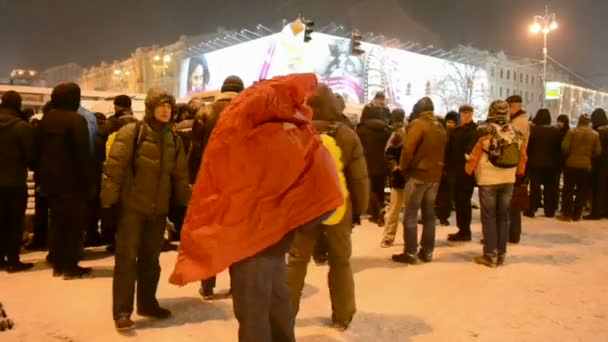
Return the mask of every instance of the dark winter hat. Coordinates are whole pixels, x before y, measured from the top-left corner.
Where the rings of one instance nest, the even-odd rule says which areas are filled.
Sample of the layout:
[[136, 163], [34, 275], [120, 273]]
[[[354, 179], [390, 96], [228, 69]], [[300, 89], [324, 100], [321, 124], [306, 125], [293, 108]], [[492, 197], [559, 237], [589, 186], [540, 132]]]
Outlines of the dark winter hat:
[[608, 125], [608, 118], [606, 112], [601, 108], [597, 108], [592, 112], [591, 117], [591, 121], [594, 128], [597, 128], [603, 126]]
[[399, 108], [392, 110], [390, 117], [391, 123], [393, 123], [398, 122], [403, 123], [405, 119], [405, 111], [402, 109]]
[[550, 125], [551, 123], [551, 114], [549, 110], [543, 108], [538, 110], [532, 122], [536, 125]]
[[459, 121], [459, 115], [458, 113], [454, 111], [451, 111], [446, 114], [445, 118], [446, 124], [448, 120], [449, 121], [453, 121], [456, 123], [460, 122]]
[[523, 101], [522, 97], [519, 95], [512, 95], [507, 98], [506, 101], [508, 104], [517, 103], [522, 103]]
[[474, 112], [474, 108], [470, 105], [466, 104], [461, 106], [460, 107], [458, 112], [460, 113], [467, 112]]
[[73, 111], [77, 111], [80, 107], [81, 93], [81, 89], [77, 84], [73, 83], [66, 83], [58, 85], [54, 88], [51, 94], [52, 107], [54, 108]]
[[119, 106], [124, 108], [131, 109], [132, 103], [132, 102], [131, 98], [127, 95], [119, 95], [114, 98], [114, 104], [115, 106]]
[[158, 106], [164, 103], [169, 103], [173, 109], [176, 105], [176, 99], [167, 92], [161, 89], [157, 88], [153, 88], [149, 90], [145, 100], [146, 115], [150, 114], [151, 115]]
[[589, 114], [585, 114], [587, 113], [580, 115], [578, 122], [578, 125], [581, 126], [585, 126], [590, 124], [591, 122], [591, 120]]
[[221, 88], [221, 93], [230, 92], [239, 93], [243, 91], [244, 90], [244, 86], [243, 82], [240, 77], [232, 75], [233, 76], [230, 76], [225, 79]]
[[22, 99], [20, 95], [16, 92], [14, 91], [9, 91], [2, 95], [1, 99], [1, 103], [3, 107], [9, 108], [18, 112], [21, 111], [22, 103]]
[[488, 111], [488, 115], [487, 119], [490, 120], [508, 120], [509, 112], [509, 105], [506, 101], [500, 100], [496, 100], [491, 103], [491, 104]]
[[410, 121], [415, 120], [420, 114], [425, 112], [434, 111], [434, 105], [432, 101], [429, 97], [425, 97], [421, 99], [414, 105], [412, 112], [410, 116]]

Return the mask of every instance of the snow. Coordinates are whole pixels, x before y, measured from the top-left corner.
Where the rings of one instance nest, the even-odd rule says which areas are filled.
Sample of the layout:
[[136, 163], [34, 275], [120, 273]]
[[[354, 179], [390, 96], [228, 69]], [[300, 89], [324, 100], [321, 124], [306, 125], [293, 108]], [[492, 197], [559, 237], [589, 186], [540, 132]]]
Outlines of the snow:
[[[353, 268], [357, 290], [358, 313], [349, 330], [343, 333], [328, 328], [331, 311], [326, 282], [326, 267], [311, 265], [296, 330], [299, 342], [329, 341], [608, 341], [608, 221], [565, 223], [541, 217], [524, 220], [524, 233], [521, 245], [510, 245], [506, 265], [496, 270], [473, 264], [472, 258], [481, 253], [479, 216], [476, 210], [474, 222], [474, 242], [463, 244], [446, 243], [446, 235], [456, 229], [438, 227], [435, 261], [430, 264], [408, 267], [389, 261], [391, 254], [400, 252], [403, 245], [400, 239], [392, 249], [379, 248], [382, 230], [368, 223], [355, 229], [353, 236]], [[167, 280], [176, 259], [176, 252], [165, 253], [160, 257], [163, 270], [158, 292], [161, 304], [173, 311], [174, 317], [165, 321], [145, 320], [134, 315], [138, 329], [130, 336], [122, 336], [114, 330], [111, 313], [112, 260], [99, 249], [90, 251], [84, 265], [96, 268], [94, 279], [65, 281], [51, 277], [51, 271], [44, 263], [44, 253], [25, 254], [22, 259], [38, 264], [33, 271], [20, 274], [0, 273], [0, 299], [16, 325], [13, 331], [0, 333], [0, 341], [237, 341], [237, 324], [233, 316], [230, 298], [205, 303], [199, 296], [197, 283], [181, 288], [170, 285]], [[227, 291], [229, 279], [227, 272], [218, 277], [218, 292]]]

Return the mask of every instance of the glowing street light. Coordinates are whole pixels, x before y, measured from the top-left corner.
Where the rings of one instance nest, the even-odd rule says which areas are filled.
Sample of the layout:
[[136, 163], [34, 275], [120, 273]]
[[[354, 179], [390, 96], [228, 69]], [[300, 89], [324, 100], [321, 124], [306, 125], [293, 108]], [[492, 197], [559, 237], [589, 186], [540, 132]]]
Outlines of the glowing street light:
[[166, 79], [166, 72], [172, 60], [172, 58], [170, 54], [166, 54], [164, 55], [155, 55], [153, 58], [155, 67], [159, 67], [161, 69], [163, 88], [165, 87]]
[[543, 17], [538, 15], [534, 17], [534, 22], [530, 28], [530, 32], [534, 34], [543, 33], [544, 38], [543, 53], [543, 95], [542, 106], [545, 107], [545, 101], [547, 85], [547, 62], [548, 56], [547, 41], [549, 33], [553, 31], [558, 29], [558, 25], [555, 13], [549, 13], [549, 8], [547, 4], [545, 7], [545, 13]]

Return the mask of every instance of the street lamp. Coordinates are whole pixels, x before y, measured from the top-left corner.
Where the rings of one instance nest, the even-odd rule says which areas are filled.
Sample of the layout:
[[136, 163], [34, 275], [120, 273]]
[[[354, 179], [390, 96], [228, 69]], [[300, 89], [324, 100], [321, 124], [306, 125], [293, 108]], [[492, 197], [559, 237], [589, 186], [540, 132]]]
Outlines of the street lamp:
[[154, 62], [156, 62], [153, 64], [161, 69], [162, 79], [162, 84], [164, 89], [166, 86], [166, 72], [171, 62], [172, 58], [170, 54], [167, 54], [162, 56], [160, 55], [155, 55], [153, 58]]
[[542, 16], [536, 15], [534, 18], [534, 22], [530, 28], [530, 32], [534, 34], [542, 33], [544, 37], [543, 54], [543, 86], [542, 107], [545, 107], [546, 90], [547, 82], [547, 67], [548, 53], [547, 44], [548, 34], [558, 28], [558, 24], [556, 20], [556, 16], [555, 13], [549, 13], [549, 7], [547, 4], [545, 7], [545, 14]]

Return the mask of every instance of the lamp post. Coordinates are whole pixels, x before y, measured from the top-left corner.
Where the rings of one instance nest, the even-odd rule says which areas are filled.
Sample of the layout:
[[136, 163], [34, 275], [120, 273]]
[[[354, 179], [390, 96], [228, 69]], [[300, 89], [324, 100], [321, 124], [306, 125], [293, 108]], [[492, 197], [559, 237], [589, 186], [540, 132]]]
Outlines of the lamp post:
[[129, 71], [124, 71], [120, 69], [115, 69], [114, 71], [114, 75], [117, 79], [120, 87], [120, 90], [123, 91], [125, 90], [125, 84], [127, 80], [126, 78], [128, 78], [131, 74], [131, 72]]
[[171, 55], [167, 54], [162, 56], [160, 55], [155, 55], [153, 59], [155, 63], [161, 70], [162, 80], [162, 87], [166, 89], [166, 72], [172, 59]]
[[530, 26], [530, 31], [534, 34], [542, 33], [544, 37], [543, 52], [543, 88], [542, 103], [542, 107], [545, 107], [545, 103], [547, 82], [547, 65], [548, 55], [547, 42], [549, 33], [557, 29], [558, 26], [555, 13], [550, 13], [548, 4], [545, 7], [545, 14], [542, 16], [538, 15], [534, 16], [534, 23]]

